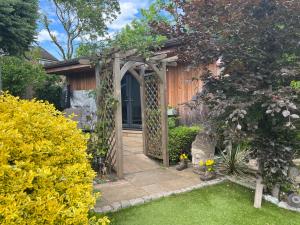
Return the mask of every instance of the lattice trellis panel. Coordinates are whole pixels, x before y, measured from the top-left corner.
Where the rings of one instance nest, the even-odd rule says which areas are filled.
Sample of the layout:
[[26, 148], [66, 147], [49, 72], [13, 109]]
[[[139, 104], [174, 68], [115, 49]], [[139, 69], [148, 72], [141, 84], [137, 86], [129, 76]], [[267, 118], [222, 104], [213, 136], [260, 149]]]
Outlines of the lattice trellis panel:
[[115, 107], [113, 103], [115, 101], [114, 92], [114, 78], [111, 64], [108, 64], [101, 70], [100, 79], [98, 102], [99, 112], [98, 119], [102, 122], [98, 123], [102, 126], [101, 130], [102, 134], [101, 135], [103, 141], [103, 145], [107, 149], [106, 160], [106, 164], [109, 170], [116, 169], [117, 159], [116, 153], [117, 151], [116, 135], [115, 112]]
[[149, 156], [160, 159], [163, 159], [162, 152], [162, 117], [160, 99], [160, 82], [159, 77], [155, 74], [145, 76], [145, 132], [146, 154]]

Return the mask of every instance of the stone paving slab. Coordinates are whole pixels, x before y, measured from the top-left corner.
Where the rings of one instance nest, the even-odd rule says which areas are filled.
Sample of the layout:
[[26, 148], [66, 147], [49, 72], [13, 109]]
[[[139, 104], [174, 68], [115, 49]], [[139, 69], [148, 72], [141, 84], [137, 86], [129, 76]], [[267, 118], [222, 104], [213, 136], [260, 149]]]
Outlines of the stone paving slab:
[[170, 196], [184, 193], [199, 189], [205, 187], [221, 183], [227, 180], [227, 178], [223, 177], [224, 178], [220, 178], [210, 181], [202, 182], [196, 185], [191, 186], [172, 191], [155, 193], [146, 195], [141, 197], [135, 198], [128, 200], [122, 200], [118, 202], [112, 202], [108, 204], [96, 205], [94, 211], [100, 213], [114, 212], [122, 209], [142, 204], [162, 198]]
[[[199, 178], [198, 175], [193, 173], [191, 168], [187, 169], [184, 173], [184, 175], [181, 175], [182, 172], [177, 171], [177, 173], [171, 169], [159, 168], [154, 169], [125, 175], [125, 179], [110, 183], [94, 185], [95, 189], [100, 190], [103, 201], [99, 200], [97, 202], [96, 207], [102, 207], [108, 205], [110, 205], [115, 202], [120, 202], [124, 200], [130, 200], [144, 197], [145, 196], [174, 191], [191, 187], [203, 183]], [[188, 177], [185, 173], [190, 173]]]
[[95, 189], [101, 191], [101, 199], [97, 200], [96, 207], [96, 212], [103, 212], [114, 211], [134, 205], [142, 204], [149, 201], [174, 194], [189, 191], [198, 188], [207, 183], [202, 182], [197, 174], [193, 173], [192, 168], [189, 168], [183, 171], [177, 171], [175, 167], [165, 168], [156, 161], [151, 159], [144, 155], [142, 147], [143, 143], [141, 134], [139, 139], [138, 135], [133, 137], [129, 136], [124, 136], [124, 172], [125, 176], [124, 179], [109, 183], [93, 185]]

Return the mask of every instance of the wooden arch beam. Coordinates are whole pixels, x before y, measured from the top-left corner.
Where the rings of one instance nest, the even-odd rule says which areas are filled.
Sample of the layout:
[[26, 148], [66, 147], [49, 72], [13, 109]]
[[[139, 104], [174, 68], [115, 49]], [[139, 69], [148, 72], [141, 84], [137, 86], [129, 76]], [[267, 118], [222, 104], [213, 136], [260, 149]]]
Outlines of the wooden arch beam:
[[130, 61], [126, 62], [123, 66], [120, 71], [120, 75], [121, 81], [122, 79], [128, 70], [130, 70], [130, 69], [135, 67], [136, 66], [142, 65], [143, 63], [133, 61]]
[[142, 84], [142, 78], [141, 78], [139, 73], [137, 72], [132, 68], [128, 70], [134, 78], [138, 81], [141, 86]]
[[158, 76], [159, 77], [161, 82], [163, 82], [163, 71], [160, 70], [155, 64], [151, 63], [147, 63], [150, 67], [150, 68], [154, 70], [154, 71]]

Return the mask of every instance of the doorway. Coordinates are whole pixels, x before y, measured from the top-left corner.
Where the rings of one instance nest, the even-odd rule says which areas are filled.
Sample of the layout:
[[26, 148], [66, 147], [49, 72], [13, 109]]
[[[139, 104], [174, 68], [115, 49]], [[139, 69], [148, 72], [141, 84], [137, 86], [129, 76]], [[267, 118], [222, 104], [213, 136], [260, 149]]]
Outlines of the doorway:
[[126, 73], [121, 82], [122, 104], [122, 118], [123, 128], [126, 129], [132, 129], [141, 130], [142, 128], [141, 104], [140, 93], [140, 85], [138, 81], [129, 73]]

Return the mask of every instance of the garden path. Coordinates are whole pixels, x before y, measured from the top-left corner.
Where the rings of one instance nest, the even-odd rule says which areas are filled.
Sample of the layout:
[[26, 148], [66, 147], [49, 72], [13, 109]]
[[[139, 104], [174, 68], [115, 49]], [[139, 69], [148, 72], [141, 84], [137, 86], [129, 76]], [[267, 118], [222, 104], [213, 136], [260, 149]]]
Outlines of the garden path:
[[168, 192], [172, 192], [197, 185], [201, 183], [199, 177], [192, 172], [192, 167], [180, 172], [175, 169], [175, 167], [165, 168], [158, 162], [149, 158], [143, 154], [143, 144], [142, 133], [134, 131], [135, 132], [123, 132], [124, 156], [124, 179], [108, 183], [95, 185], [94, 188], [101, 191], [101, 199], [98, 200], [96, 204], [96, 209], [102, 208], [106, 206], [110, 207], [117, 205], [123, 201], [133, 201], [144, 197]]

